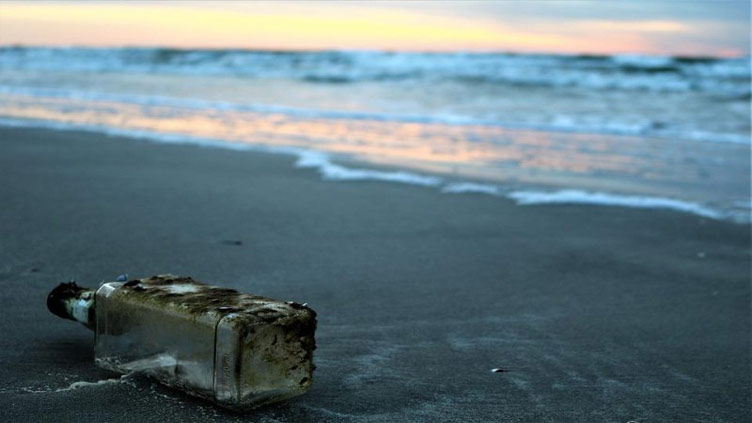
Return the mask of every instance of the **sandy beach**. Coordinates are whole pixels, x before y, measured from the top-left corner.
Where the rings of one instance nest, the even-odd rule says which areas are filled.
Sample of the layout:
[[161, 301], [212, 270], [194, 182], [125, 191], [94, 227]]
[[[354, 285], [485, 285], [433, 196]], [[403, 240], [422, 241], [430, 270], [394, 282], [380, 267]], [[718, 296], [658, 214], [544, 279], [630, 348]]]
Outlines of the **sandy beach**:
[[[0, 407], [5, 421], [79, 421], [436, 422], [741, 422], [750, 420], [750, 227], [671, 211], [571, 205], [518, 206], [506, 199], [481, 195], [450, 195], [434, 189], [379, 182], [326, 182], [312, 169], [295, 169], [289, 156], [153, 143], [83, 132], [0, 128], [0, 276], [4, 309], [0, 355]], [[138, 277], [170, 272], [261, 295], [307, 303], [319, 313], [314, 389], [300, 398], [244, 415], [233, 414], [136, 376], [122, 379], [93, 365], [93, 334], [81, 325], [52, 316], [45, 307], [46, 294], [59, 282], [73, 279], [89, 287], [124, 273]]]

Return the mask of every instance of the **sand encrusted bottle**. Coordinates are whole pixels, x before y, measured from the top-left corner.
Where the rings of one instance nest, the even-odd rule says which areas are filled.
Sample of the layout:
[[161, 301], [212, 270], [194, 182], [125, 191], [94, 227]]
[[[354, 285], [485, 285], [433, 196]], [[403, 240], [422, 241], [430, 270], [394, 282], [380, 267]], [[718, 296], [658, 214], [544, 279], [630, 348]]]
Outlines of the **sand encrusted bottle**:
[[74, 283], [61, 284], [48, 295], [48, 308], [56, 315], [78, 321], [95, 331], [95, 363], [102, 368], [122, 373], [139, 372], [153, 377], [165, 384], [236, 410], [249, 409], [303, 394], [312, 384], [314, 339], [317, 314], [307, 306], [292, 302], [285, 302], [208, 285], [185, 277], [161, 275], [143, 279], [104, 283], [95, 291], [79, 287]]

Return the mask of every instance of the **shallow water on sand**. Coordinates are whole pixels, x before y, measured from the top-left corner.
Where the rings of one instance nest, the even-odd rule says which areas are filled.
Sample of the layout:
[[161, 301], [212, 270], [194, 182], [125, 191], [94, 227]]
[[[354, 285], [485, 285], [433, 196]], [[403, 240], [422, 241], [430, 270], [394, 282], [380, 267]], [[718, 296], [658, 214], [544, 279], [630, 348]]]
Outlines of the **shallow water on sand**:
[[[300, 164], [319, 168], [327, 179], [373, 179], [438, 186], [448, 193], [472, 192], [506, 196], [536, 203], [576, 202], [639, 207], [673, 208], [712, 217], [750, 221], [749, 60], [521, 55], [441, 55], [362, 53], [289, 53], [178, 51], [139, 49], [0, 49], [0, 116], [5, 124], [97, 130], [170, 142], [209, 143], [233, 148], [260, 147], [283, 152], [306, 153]], [[375, 171], [351, 168], [365, 165], [403, 170]], [[333, 165], [332, 160], [348, 163], [348, 167]]]

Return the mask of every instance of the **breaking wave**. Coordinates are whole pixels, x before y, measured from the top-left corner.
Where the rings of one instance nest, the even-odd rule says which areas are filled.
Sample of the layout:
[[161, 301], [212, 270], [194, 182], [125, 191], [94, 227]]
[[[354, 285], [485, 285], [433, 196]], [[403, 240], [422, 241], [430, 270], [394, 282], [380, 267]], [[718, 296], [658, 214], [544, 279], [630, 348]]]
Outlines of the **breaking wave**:
[[113, 48], [46, 48], [0, 47], [0, 68], [20, 70], [53, 70], [204, 75], [239, 77], [296, 79], [312, 83], [337, 84], [370, 81], [399, 81], [408, 80], [453, 81], [469, 84], [495, 84], [552, 87], [579, 87], [601, 90], [607, 89], [679, 92], [696, 91], [741, 98], [750, 95], [750, 58], [709, 58], [620, 55], [572, 55], [485, 53], [427, 53], [360, 51], [275, 51], [224, 49]]

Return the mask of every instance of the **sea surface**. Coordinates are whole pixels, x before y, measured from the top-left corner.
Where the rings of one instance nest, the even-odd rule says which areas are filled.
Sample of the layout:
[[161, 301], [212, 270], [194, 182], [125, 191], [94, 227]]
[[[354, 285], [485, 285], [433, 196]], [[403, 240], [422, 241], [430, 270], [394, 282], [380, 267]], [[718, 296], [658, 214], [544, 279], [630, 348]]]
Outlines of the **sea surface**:
[[297, 166], [317, 168], [326, 180], [375, 180], [423, 185], [450, 194], [470, 193], [506, 197], [520, 204], [585, 203], [632, 207], [667, 208], [746, 223], [750, 222], [750, 58], [719, 59], [711, 58], [480, 53], [407, 53], [364, 51], [329, 51], [183, 50], [156, 48], [42, 48], [0, 47], [0, 124], [90, 130], [167, 142], [186, 142], [245, 150], [252, 149], [297, 155]]

